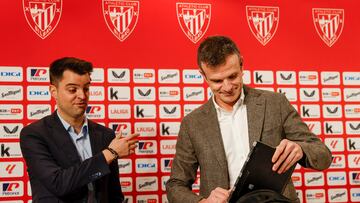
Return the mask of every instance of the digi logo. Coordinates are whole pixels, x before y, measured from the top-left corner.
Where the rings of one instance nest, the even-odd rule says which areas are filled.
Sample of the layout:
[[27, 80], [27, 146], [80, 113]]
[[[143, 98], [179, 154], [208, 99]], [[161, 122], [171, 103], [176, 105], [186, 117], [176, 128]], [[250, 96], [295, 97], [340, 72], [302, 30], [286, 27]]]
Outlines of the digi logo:
[[23, 69], [22, 67], [6, 66], [0, 66], [0, 81], [3, 82], [22, 82], [23, 80]]
[[156, 141], [152, 140], [147, 140], [145, 141], [139, 141], [138, 144], [138, 148], [135, 149], [135, 153], [138, 155], [145, 155], [156, 154], [157, 152], [157, 145]]

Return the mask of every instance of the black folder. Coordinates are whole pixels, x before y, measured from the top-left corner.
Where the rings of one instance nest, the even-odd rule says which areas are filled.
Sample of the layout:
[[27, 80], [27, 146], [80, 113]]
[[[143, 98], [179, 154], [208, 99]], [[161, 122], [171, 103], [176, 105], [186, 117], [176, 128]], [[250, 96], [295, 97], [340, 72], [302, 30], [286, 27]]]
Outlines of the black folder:
[[229, 198], [229, 203], [235, 203], [240, 197], [249, 192], [260, 189], [269, 189], [279, 193], [282, 193], [291, 176], [296, 164], [284, 173], [280, 174], [276, 172], [272, 171], [273, 164], [271, 160], [273, 155], [276, 149], [261, 142], [254, 142], [253, 148], [249, 154], [247, 159], [235, 183]]

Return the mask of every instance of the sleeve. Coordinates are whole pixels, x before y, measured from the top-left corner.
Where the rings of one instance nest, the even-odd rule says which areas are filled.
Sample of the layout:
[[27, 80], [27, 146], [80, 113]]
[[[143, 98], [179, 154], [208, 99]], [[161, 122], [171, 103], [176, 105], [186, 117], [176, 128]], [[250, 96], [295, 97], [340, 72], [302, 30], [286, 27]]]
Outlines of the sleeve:
[[182, 123], [180, 129], [176, 145], [176, 153], [173, 161], [170, 178], [166, 184], [167, 195], [169, 202], [176, 203], [185, 203], [183, 202], [192, 203], [196, 203], [205, 198], [192, 192], [192, 185], [196, 179], [197, 171], [199, 165], [190, 137], [189, 137], [187, 128], [188, 128], [187, 122], [185, 117]]
[[20, 145], [28, 170], [30, 177], [31, 177], [37, 180], [46, 188], [55, 195], [60, 197], [72, 194], [77, 191], [82, 187], [93, 181], [97, 180], [110, 173], [110, 169], [106, 162], [105, 158], [101, 152], [88, 159], [87, 159], [80, 163], [66, 167], [62, 167], [60, 164], [61, 160], [56, 160], [52, 151], [57, 151], [56, 145], [49, 146], [49, 143], [44, 138], [45, 135], [38, 132], [30, 127], [25, 127], [20, 134]]
[[332, 159], [331, 152], [327, 147], [316, 135], [311, 132], [306, 124], [302, 120], [300, 116], [284, 95], [280, 94], [281, 96], [281, 113], [284, 130], [285, 138], [295, 142], [300, 145], [303, 151], [304, 157], [298, 163], [304, 167], [311, 168], [317, 170], [322, 170], [326, 169], [330, 166]]

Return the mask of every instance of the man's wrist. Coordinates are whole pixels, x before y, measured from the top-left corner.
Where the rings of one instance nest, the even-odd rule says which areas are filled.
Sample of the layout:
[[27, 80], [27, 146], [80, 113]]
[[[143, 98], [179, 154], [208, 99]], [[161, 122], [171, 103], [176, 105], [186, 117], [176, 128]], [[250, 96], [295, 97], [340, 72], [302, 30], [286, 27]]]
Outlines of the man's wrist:
[[113, 161], [119, 158], [119, 156], [117, 152], [113, 149], [110, 147], [105, 148], [109, 151], [110, 151], [110, 152], [114, 157], [112, 161]]

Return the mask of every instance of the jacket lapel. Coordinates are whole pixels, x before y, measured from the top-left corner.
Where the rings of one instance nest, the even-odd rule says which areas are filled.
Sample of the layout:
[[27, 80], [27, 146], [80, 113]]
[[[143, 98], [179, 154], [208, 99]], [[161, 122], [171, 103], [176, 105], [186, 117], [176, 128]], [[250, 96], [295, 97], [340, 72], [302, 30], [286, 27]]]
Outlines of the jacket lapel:
[[51, 116], [49, 122], [49, 129], [53, 131], [53, 133], [49, 133], [50, 136], [53, 136], [54, 141], [58, 145], [60, 150], [63, 151], [68, 160], [70, 160], [72, 164], [73, 163], [80, 163], [80, 158], [75, 145], [71, 139], [69, 134], [64, 127], [61, 122], [57, 115], [56, 110]]
[[253, 142], [261, 140], [260, 139], [263, 127], [265, 108], [265, 99], [262, 97], [260, 97], [260, 94], [244, 85], [245, 100], [244, 100], [247, 110], [248, 129], [249, 135], [249, 142], [250, 150], [251, 150], [253, 146]]
[[[210, 146], [212, 146], [211, 150], [214, 154], [219, 164], [219, 172], [227, 174], [227, 178], [228, 177], [228, 173], [226, 156], [223, 142], [217, 116], [216, 110], [211, 98], [205, 105], [202, 113], [206, 114], [200, 118], [204, 121], [200, 122], [204, 124], [201, 129], [204, 129], [203, 133], [205, 138], [206, 136], [206, 140], [210, 143]], [[225, 180], [223, 181], [227, 181], [227, 185], [229, 185], [229, 180]]]

